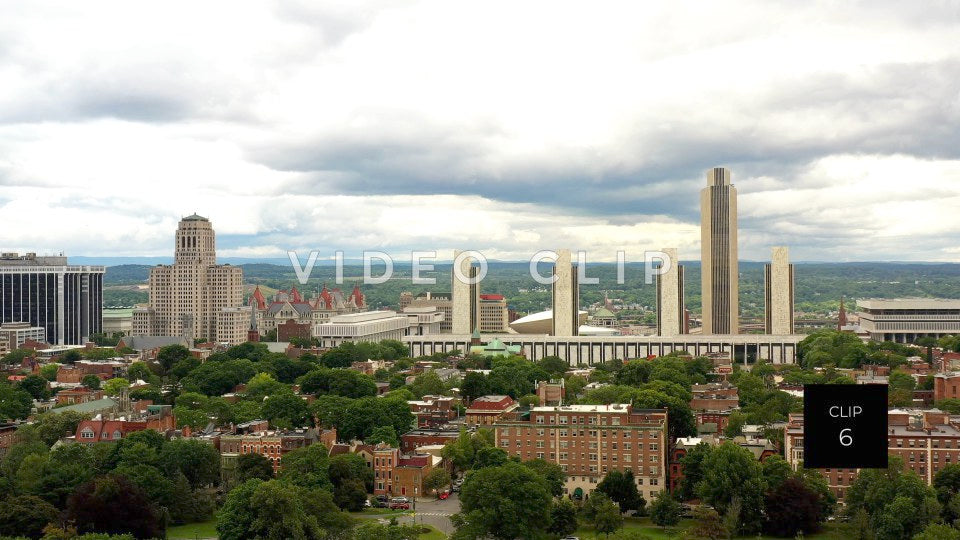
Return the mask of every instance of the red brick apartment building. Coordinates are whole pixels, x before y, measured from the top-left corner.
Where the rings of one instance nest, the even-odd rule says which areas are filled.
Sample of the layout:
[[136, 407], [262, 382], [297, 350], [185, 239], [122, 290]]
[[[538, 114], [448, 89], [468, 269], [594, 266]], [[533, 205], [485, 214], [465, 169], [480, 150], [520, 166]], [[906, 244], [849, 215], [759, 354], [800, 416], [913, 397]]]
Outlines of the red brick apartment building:
[[479, 397], [473, 400], [465, 412], [465, 423], [484, 426], [493, 424], [502, 418], [505, 414], [510, 413], [517, 409], [519, 405], [510, 396], [502, 395], [489, 395]]
[[934, 400], [938, 401], [942, 399], [953, 398], [960, 398], [960, 372], [948, 372], [935, 375], [934, 380]]
[[459, 429], [423, 428], [404, 433], [400, 438], [401, 446], [400, 450], [405, 453], [413, 453], [422, 446], [443, 445], [458, 438], [459, 434]]
[[449, 422], [457, 417], [456, 405], [459, 400], [453, 397], [441, 396], [428, 396], [423, 396], [421, 400], [408, 401], [411, 412], [417, 417], [417, 427], [421, 428], [430, 427], [436, 427], [445, 424]]
[[730, 413], [735, 410], [739, 409], [739, 400], [737, 387], [725, 382], [692, 385], [691, 391], [693, 396], [689, 404], [691, 409], [695, 414], [696, 422], [698, 426], [714, 422], [717, 426], [717, 432], [722, 432], [728, 426]]
[[[916, 473], [930, 486], [936, 474], [946, 465], [960, 463], [960, 416], [947, 414], [937, 410], [891, 410], [888, 414], [888, 453], [902, 458], [903, 468]], [[785, 450], [787, 459], [794, 468], [802, 466], [803, 454], [803, 414], [791, 414], [785, 434]], [[856, 479], [859, 469], [820, 469], [830, 488], [841, 501], [846, 492]]]
[[494, 424], [496, 445], [511, 455], [527, 460], [539, 458], [559, 464], [567, 475], [565, 493], [574, 497], [581, 497], [591, 492], [606, 473], [615, 470], [632, 470], [642, 495], [648, 500], [666, 486], [667, 448], [667, 409], [635, 409], [629, 404], [577, 405], [535, 407], [528, 412], [516, 413], [506, 417]]
[[176, 420], [169, 405], [149, 405], [145, 416], [138, 420], [116, 419], [103, 419], [99, 417], [92, 420], [84, 420], [79, 423], [75, 433], [75, 442], [86, 444], [92, 444], [100, 442], [115, 442], [134, 432], [150, 429], [163, 433], [176, 429]]
[[398, 449], [381, 444], [374, 449], [373, 467], [375, 476], [374, 483], [374, 494], [380, 495], [418, 497], [426, 494], [422, 482], [429, 472], [439, 464], [440, 458], [428, 454], [402, 455]]
[[262, 455], [270, 461], [275, 473], [280, 470], [282, 457], [291, 451], [308, 446], [316, 439], [306, 430], [301, 430], [285, 432], [279, 431], [261, 431], [243, 434], [221, 436], [219, 442], [221, 455], [240, 455], [253, 453]]

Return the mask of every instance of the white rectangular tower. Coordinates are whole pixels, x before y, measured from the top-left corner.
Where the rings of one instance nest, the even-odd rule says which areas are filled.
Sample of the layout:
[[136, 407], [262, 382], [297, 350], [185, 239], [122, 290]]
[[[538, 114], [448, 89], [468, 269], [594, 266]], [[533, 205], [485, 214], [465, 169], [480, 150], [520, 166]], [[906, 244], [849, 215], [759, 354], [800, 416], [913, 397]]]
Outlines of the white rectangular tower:
[[667, 256], [662, 264], [668, 265], [666, 272], [657, 275], [656, 279], [657, 291], [657, 335], [669, 337], [684, 333], [684, 310], [685, 312], [683, 268], [679, 263], [676, 248], [663, 248], [662, 252]]
[[765, 333], [776, 335], [788, 335], [794, 333], [794, 265], [789, 263], [789, 252], [788, 247], [774, 247], [772, 250], [771, 263], [765, 265]]
[[557, 259], [554, 265], [554, 275], [556, 279], [553, 284], [553, 336], [577, 336], [579, 328], [579, 293], [577, 267], [571, 263], [571, 252], [566, 249], [557, 250]]

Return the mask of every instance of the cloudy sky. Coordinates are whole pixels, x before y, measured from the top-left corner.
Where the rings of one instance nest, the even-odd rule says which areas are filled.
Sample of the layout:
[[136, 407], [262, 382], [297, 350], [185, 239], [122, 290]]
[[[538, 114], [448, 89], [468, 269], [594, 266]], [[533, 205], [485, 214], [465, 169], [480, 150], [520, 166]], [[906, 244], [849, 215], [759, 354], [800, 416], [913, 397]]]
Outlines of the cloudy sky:
[[291, 249], [347, 252], [474, 248], [500, 259], [520, 259], [542, 248], [587, 249], [594, 259], [612, 260], [620, 248], [634, 261], [642, 250], [677, 246], [683, 259], [699, 258], [699, 198], [707, 167], [729, 166], [739, 193], [741, 258], [765, 260], [772, 245], [789, 245], [795, 260], [960, 260], [960, 4], [956, 2], [517, 2], [322, 2], [305, 0], [277, 2], [8, 2], [0, 5], [0, 248], [109, 257], [171, 255], [176, 220], [195, 211], [214, 220], [221, 255], [277, 257]]

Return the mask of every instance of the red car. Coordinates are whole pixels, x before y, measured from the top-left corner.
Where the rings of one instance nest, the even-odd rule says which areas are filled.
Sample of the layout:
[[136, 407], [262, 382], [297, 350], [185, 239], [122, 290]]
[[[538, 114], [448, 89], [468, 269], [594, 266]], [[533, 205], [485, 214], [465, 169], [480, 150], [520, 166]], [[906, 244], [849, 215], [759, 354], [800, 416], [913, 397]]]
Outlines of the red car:
[[441, 500], [444, 500], [448, 498], [450, 493], [448, 492], [450, 491], [443, 491], [438, 494], [438, 498]]
[[410, 509], [410, 501], [405, 497], [396, 497], [391, 500], [389, 506], [390, 509], [399, 509], [406, 510]]

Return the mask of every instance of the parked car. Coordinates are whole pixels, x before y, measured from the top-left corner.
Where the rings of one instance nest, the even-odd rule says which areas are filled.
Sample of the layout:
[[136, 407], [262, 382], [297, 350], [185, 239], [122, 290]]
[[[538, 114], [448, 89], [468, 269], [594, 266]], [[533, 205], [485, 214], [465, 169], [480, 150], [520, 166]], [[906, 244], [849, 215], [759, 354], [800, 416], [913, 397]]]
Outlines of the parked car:
[[406, 510], [410, 509], [410, 501], [405, 497], [396, 497], [390, 500], [389, 509], [399, 509]]
[[376, 508], [384, 508], [388, 507], [389, 503], [389, 498], [385, 495], [378, 495], [374, 498], [373, 505]]
[[445, 500], [449, 497], [450, 493], [449, 491], [443, 491], [438, 493], [438, 498], [441, 500]]

